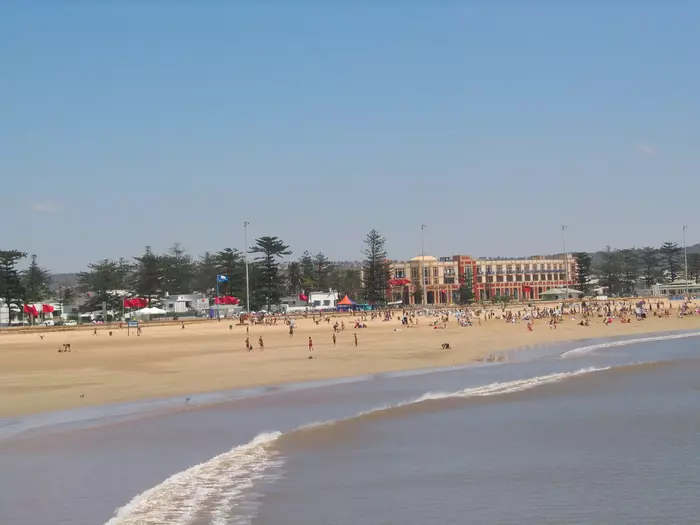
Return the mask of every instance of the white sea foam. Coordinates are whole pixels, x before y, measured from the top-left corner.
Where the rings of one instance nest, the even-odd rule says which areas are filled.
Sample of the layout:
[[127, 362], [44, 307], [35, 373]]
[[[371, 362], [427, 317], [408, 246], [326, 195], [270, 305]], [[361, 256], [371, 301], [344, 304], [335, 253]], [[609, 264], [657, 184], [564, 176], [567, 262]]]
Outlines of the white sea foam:
[[208, 514], [213, 525], [228, 524], [227, 517], [235, 508], [237, 499], [257, 481], [271, 476], [270, 471], [281, 465], [281, 460], [267, 447], [282, 435], [278, 432], [260, 434], [250, 442], [172, 476], [160, 484], [138, 495], [126, 505], [118, 510], [113, 518], [108, 521], [106, 525], [188, 525], [194, 523], [205, 509], [209, 509]]
[[494, 383], [450, 393], [426, 393], [414, 402], [419, 402], [437, 400], [451, 398], [462, 398], [508, 394], [526, 390], [547, 384], [559, 382], [563, 380], [585, 374], [609, 369], [611, 367], [604, 367], [598, 368], [590, 367], [571, 372], [557, 373], [519, 380], [510, 381], [506, 382]]
[[578, 348], [565, 352], [560, 356], [563, 358], [570, 358], [588, 354], [597, 350], [640, 343], [660, 341], [677, 339], [700, 336], [700, 332], [693, 332], [691, 333], [675, 334], [632, 339], [627, 340], [603, 343]]
[[[226, 525], [232, 523], [249, 523], [250, 515], [241, 515], [237, 511], [245, 510], [250, 503], [251, 490], [258, 481], [270, 481], [275, 479], [282, 461], [269, 446], [282, 436], [279, 431], [259, 435], [250, 442], [172, 476], [157, 486], [142, 493], [116, 512], [106, 525], [190, 525], [206, 518], [211, 525]], [[441, 399], [499, 395], [518, 392], [585, 374], [609, 369], [611, 367], [597, 368], [590, 367], [571, 372], [557, 373], [518, 380], [490, 384], [448, 393], [427, 393], [415, 399], [366, 411], [350, 418], [360, 417], [405, 406]], [[335, 424], [337, 419], [305, 425], [296, 430], [303, 430]], [[238, 514], [236, 521], [232, 521], [232, 514]]]

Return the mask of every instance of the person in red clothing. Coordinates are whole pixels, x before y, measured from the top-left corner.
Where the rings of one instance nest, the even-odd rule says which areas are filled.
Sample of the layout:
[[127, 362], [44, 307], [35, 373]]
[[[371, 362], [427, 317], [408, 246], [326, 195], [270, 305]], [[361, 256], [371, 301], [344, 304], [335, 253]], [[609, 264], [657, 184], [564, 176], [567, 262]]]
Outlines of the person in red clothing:
[[308, 347], [310, 352], [313, 351], [314, 351], [312, 338], [310, 336], [308, 339]]

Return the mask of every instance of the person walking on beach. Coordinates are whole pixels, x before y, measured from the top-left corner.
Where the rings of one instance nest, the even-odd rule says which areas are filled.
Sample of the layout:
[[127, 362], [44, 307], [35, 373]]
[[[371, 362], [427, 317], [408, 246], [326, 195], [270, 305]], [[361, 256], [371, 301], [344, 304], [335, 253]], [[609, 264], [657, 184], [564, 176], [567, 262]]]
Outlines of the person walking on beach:
[[264, 343], [263, 338], [264, 337], [260, 336], [258, 341], [261, 352], [262, 351], [264, 350]]
[[252, 346], [248, 337], [247, 337], [245, 341], [246, 349], [249, 352], [253, 351], [252, 350]]
[[335, 331], [332, 336], [333, 345], [335, 346], [336, 344], [336, 336]]
[[358, 344], [358, 338], [356, 333], [354, 333], [354, 344], [357, 348]]
[[292, 337], [293, 337], [294, 333], [294, 325], [290, 323], [289, 328], [289, 336]]
[[313, 342], [311, 337], [309, 337], [308, 340], [308, 347], [310, 352], [312, 352], [314, 351]]

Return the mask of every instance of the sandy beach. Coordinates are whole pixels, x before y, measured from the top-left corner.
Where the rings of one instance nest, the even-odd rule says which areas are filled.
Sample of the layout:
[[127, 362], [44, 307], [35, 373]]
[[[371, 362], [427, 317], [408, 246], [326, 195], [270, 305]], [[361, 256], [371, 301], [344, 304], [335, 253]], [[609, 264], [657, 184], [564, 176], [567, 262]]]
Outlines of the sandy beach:
[[[346, 329], [338, 334], [334, 346], [332, 323], [315, 323], [310, 319], [298, 319], [295, 334], [290, 338], [287, 326], [251, 326], [249, 336], [255, 350], [248, 352], [245, 347], [246, 327], [226, 320], [210, 320], [186, 324], [184, 330], [179, 323], [144, 327], [142, 335], [115, 327], [98, 327], [96, 336], [91, 329], [42, 332], [43, 340], [38, 333], [5, 333], [0, 336], [0, 417], [4, 417], [91, 405], [248, 387], [344, 377], [383, 372], [464, 364], [497, 351], [565, 341], [670, 331], [700, 329], [700, 316], [652, 318], [623, 325], [618, 320], [606, 326], [599, 317], [586, 328], [569, 319], [552, 330], [544, 319], [536, 321], [533, 332], [529, 332], [525, 323], [509, 324], [496, 319], [461, 328], [454, 320], [449, 322], [445, 330], [429, 327], [430, 318], [420, 318], [417, 326], [405, 328], [396, 319], [386, 322], [379, 319], [367, 321], [367, 328], [353, 329], [353, 317], [337, 317], [345, 321]], [[314, 338], [314, 360], [309, 359], [308, 336]], [[70, 343], [72, 351], [64, 354], [57, 351], [65, 343]], [[264, 338], [265, 350], [257, 348], [260, 335]], [[442, 349], [442, 343], [449, 343], [450, 349]], [[358, 337], [358, 346], [354, 344], [354, 332]]]

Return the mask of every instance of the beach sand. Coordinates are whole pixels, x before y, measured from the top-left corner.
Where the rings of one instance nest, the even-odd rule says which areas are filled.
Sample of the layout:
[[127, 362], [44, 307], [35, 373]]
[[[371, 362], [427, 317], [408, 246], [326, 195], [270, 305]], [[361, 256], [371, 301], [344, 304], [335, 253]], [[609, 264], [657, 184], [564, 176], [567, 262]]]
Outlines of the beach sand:
[[[366, 374], [464, 364], [500, 350], [578, 339], [599, 338], [680, 330], [700, 330], [700, 316], [661, 318], [651, 317], [643, 321], [621, 324], [618, 320], [607, 326], [597, 317], [589, 327], [581, 327], [569, 318], [553, 331], [544, 320], [537, 320], [533, 332], [528, 331], [525, 323], [507, 324], [501, 320], [482, 321], [481, 326], [461, 327], [452, 319], [445, 330], [429, 327], [430, 318], [419, 318], [419, 325], [406, 329], [397, 321], [367, 320], [368, 328], [352, 329], [353, 317], [338, 316], [329, 324], [322, 322], [317, 325], [310, 319], [298, 319], [294, 336], [290, 337], [286, 326], [251, 325], [249, 337], [255, 349], [249, 353], [245, 348], [246, 328], [229, 320], [192, 322], [182, 329], [180, 323], [144, 327], [140, 337], [124, 328], [102, 326], [93, 334], [93, 328], [43, 332], [43, 339], [36, 333], [4, 332], [0, 337], [0, 417], [5, 417], [85, 406], [248, 387], [354, 376]], [[336, 319], [345, 321], [346, 329], [337, 335], [337, 345], [332, 344], [332, 324]], [[307, 345], [309, 335], [313, 338], [315, 349], [313, 361]], [[56, 352], [63, 343], [71, 343], [71, 353]], [[266, 348], [260, 352], [257, 342], [262, 334]], [[442, 343], [450, 343], [451, 350], [441, 349]], [[353, 333], [358, 335], [358, 347], [354, 345]]]

